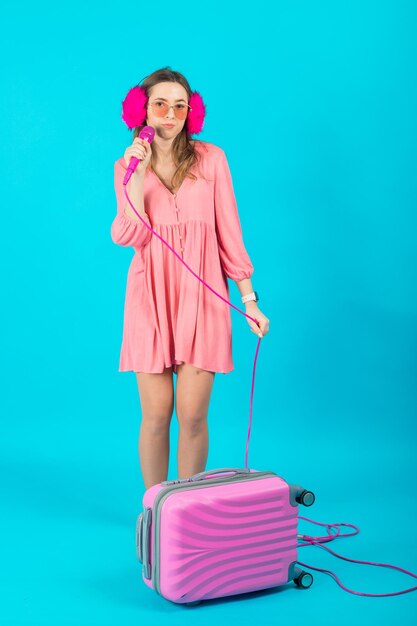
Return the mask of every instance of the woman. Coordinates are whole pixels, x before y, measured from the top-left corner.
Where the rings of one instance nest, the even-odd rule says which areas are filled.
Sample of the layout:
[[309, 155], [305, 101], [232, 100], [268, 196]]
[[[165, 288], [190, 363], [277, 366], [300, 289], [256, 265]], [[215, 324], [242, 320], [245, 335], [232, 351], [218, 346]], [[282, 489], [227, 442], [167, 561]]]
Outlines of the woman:
[[[150, 75], [141, 84], [147, 95], [145, 123], [134, 129], [134, 140], [115, 164], [115, 189], [117, 200], [117, 214], [111, 226], [111, 237], [116, 244], [134, 247], [135, 251], [128, 273], [125, 302], [123, 335], [119, 371], [136, 371], [142, 415], [139, 439], [139, 456], [146, 489], [167, 479], [169, 456], [169, 432], [174, 403], [173, 373], [177, 374], [176, 409], [179, 425], [178, 460], [178, 478], [185, 478], [204, 470], [208, 453], [207, 415], [215, 372], [227, 373], [233, 370], [230, 307], [196, 278], [164, 243], [150, 231], [127, 202], [123, 187], [123, 179], [131, 157], [136, 156], [140, 161], [126, 188], [132, 204], [148, 225], [152, 227], [203, 280], [230, 302], [227, 278], [235, 280], [242, 296], [254, 294], [250, 278], [254, 269], [243, 243], [241, 228], [229, 168], [224, 151], [214, 144], [191, 139], [186, 123], [192, 91], [184, 75], [163, 67]], [[269, 331], [269, 321], [261, 312], [253, 299], [245, 303], [247, 313], [259, 322], [259, 327], [246, 317], [252, 331], [261, 337]], [[155, 128], [155, 137], [151, 144], [137, 136], [145, 124]]]

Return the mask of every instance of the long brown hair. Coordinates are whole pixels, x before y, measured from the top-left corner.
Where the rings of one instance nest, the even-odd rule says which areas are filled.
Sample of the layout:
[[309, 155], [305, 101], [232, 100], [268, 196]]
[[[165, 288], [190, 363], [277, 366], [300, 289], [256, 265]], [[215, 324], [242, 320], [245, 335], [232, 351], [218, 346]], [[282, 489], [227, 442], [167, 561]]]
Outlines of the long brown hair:
[[[176, 169], [172, 178], [172, 188], [176, 188], [181, 185], [186, 176], [196, 181], [197, 177], [189, 171], [192, 166], [200, 162], [200, 156], [194, 145], [190, 135], [187, 131], [185, 123], [182, 130], [175, 138], [172, 145], [172, 156]], [[186, 78], [179, 72], [171, 70], [169, 65], [153, 72], [140, 82], [141, 86], [145, 91], [148, 97], [150, 89], [155, 85], [161, 82], [176, 82], [182, 85], [187, 92], [189, 101], [192, 92], [189, 84]], [[142, 129], [146, 125], [146, 121], [142, 125], [134, 128], [132, 137], [136, 138]], [[154, 157], [154, 149], [151, 142], [152, 155], [148, 168], [151, 168]]]

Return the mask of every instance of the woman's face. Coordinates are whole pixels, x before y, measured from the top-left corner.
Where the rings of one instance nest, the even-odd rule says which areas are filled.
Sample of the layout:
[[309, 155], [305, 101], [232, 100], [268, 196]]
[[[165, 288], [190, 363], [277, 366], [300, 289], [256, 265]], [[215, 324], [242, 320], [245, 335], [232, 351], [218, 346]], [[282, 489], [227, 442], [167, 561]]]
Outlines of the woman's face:
[[[161, 117], [154, 114], [154, 110], [151, 104], [156, 101], [163, 101], [170, 105], [174, 105], [178, 103], [188, 104], [188, 94], [184, 87], [179, 83], [167, 82], [162, 82], [153, 86], [149, 92], [149, 97], [147, 105], [147, 113], [146, 124], [155, 128], [156, 134], [167, 139], [174, 139], [177, 134], [181, 132], [186, 122], [186, 118], [182, 120], [177, 118], [172, 107], [170, 107], [165, 115]], [[163, 126], [168, 123], [172, 127]]]

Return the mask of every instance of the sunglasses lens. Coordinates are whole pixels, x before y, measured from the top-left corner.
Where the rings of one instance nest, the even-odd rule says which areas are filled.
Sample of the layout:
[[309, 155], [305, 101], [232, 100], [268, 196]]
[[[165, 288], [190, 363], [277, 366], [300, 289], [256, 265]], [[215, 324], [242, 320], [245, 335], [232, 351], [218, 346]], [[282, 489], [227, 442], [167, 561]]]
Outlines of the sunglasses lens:
[[153, 111], [156, 116], [161, 117], [166, 115], [168, 111], [168, 106], [167, 104], [163, 102], [158, 101], [153, 103], [152, 102], [152, 107]]
[[186, 118], [188, 111], [188, 107], [184, 104], [178, 104], [174, 106], [174, 108], [175, 114], [177, 118], [182, 120]]
[[[164, 117], [168, 113], [169, 107], [167, 103], [160, 101], [156, 101], [152, 103], [152, 107], [154, 114], [158, 117]], [[186, 118], [188, 111], [188, 107], [184, 104], [179, 103], [173, 106], [176, 118], [182, 120]]]

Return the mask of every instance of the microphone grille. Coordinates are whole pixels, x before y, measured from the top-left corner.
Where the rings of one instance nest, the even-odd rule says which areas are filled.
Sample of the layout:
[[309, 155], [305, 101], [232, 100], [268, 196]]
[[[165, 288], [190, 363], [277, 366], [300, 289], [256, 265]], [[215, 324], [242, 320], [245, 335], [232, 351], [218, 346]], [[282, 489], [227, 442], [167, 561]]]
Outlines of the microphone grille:
[[150, 144], [153, 140], [155, 135], [155, 129], [151, 126], [144, 126], [144, 128], [140, 131], [139, 136], [139, 138], [144, 139], [146, 139]]

